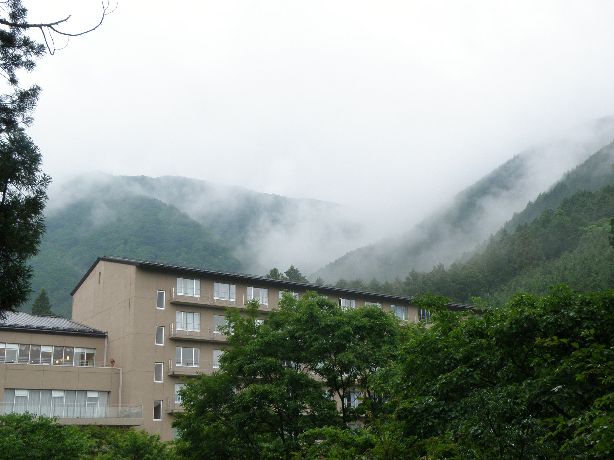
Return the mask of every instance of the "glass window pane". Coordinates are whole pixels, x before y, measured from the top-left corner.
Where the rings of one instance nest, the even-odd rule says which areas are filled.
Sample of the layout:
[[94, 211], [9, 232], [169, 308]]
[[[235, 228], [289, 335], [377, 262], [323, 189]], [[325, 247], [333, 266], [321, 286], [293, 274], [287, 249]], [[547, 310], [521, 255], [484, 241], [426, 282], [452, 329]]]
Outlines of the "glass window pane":
[[162, 418], [162, 401], [160, 400], [156, 400], [154, 401], [153, 412], [153, 420], [161, 420]]
[[30, 354], [30, 364], [40, 364], [40, 357], [41, 349], [40, 345], [31, 345]]
[[66, 365], [73, 365], [74, 352], [74, 348], [72, 347], [64, 347], [64, 357], [63, 364]]
[[163, 381], [163, 363], [155, 363], [154, 368], [154, 382], [158, 382], [158, 383]]
[[5, 362], [8, 363], [17, 363], [18, 361], [18, 351], [19, 349], [18, 344], [6, 344], [5, 353]]
[[175, 361], [176, 365], [180, 366], [184, 365], [182, 363], [182, 348], [180, 347], [176, 347], [176, 354]]
[[30, 348], [30, 344], [20, 344], [19, 347], [19, 351], [18, 362], [21, 363], [29, 363]]
[[163, 345], [164, 343], [164, 326], [157, 326], [156, 329], [155, 344], [158, 345]]
[[165, 305], [165, 291], [160, 291], [160, 289], [157, 293], [156, 308], [160, 309], [164, 309]]
[[64, 360], [64, 347], [62, 346], [56, 346], [54, 347], [53, 356], [53, 364], [56, 365], [62, 365]]

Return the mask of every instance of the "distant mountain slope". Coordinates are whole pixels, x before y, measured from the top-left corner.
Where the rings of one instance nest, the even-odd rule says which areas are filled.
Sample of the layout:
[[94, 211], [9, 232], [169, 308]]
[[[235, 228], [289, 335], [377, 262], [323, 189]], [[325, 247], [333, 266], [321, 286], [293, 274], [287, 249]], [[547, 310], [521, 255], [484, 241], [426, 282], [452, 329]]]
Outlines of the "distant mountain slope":
[[[503, 230], [495, 236], [478, 252], [466, 260], [455, 263], [446, 269], [442, 264], [427, 273], [411, 272], [402, 279], [381, 287], [396, 294], [415, 295], [431, 292], [452, 297], [455, 301], [466, 302], [479, 295], [493, 305], [505, 303], [515, 292], [530, 292], [543, 295], [553, 284], [566, 283], [576, 290], [594, 291], [614, 288], [614, 250], [609, 243], [610, 220], [614, 215], [614, 185], [609, 185], [594, 192], [581, 191], [563, 200], [559, 208], [547, 210], [529, 223], [520, 225], [512, 231]], [[364, 281], [338, 283], [340, 287], [364, 288]]]
[[93, 203], [88, 199], [76, 201], [46, 217], [47, 231], [38, 254], [32, 261], [34, 272], [32, 287], [35, 295], [42, 287], [46, 289], [56, 313], [66, 316], [70, 315], [71, 299], [69, 293], [97, 256], [110, 255], [206, 267], [219, 270], [239, 271], [243, 268], [230, 249], [201, 225], [174, 207], [155, 199], [138, 196], [110, 196]]
[[580, 191], [594, 191], [614, 182], [614, 143], [611, 143], [596, 153], [592, 155], [584, 162], [569, 172], [549, 190], [540, 194], [535, 201], [530, 202], [522, 212], [515, 214], [504, 228], [512, 230], [522, 224], [529, 223], [545, 211], [549, 209], [556, 209], [567, 198]]
[[[592, 156], [583, 171], [572, 176], [566, 192], [561, 191], [547, 203], [545, 198], [536, 199], [538, 194], [548, 188], [568, 170], [587, 158], [592, 153], [599, 149], [594, 144], [578, 146], [576, 155], [569, 156], [569, 149], [561, 149], [561, 156], [557, 158], [557, 145], [544, 150], [538, 149], [516, 156], [458, 195], [446, 209], [437, 213], [398, 238], [390, 239], [352, 251], [319, 270], [316, 274], [329, 282], [341, 279], [365, 279], [391, 280], [397, 277], [403, 277], [412, 270], [429, 270], [438, 263], [448, 264], [463, 256], [501, 228], [515, 212], [522, 211], [531, 200], [536, 200], [533, 211], [527, 211], [524, 215], [527, 222], [549, 207], [556, 206], [566, 197], [583, 188], [583, 184], [593, 184], [586, 189], [593, 190], [607, 182], [599, 168], [612, 154], [613, 148], [611, 144]], [[521, 218], [516, 216], [519, 224]]]
[[87, 200], [93, 204], [102, 196], [121, 198], [127, 196], [143, 196], [157, 199], [180, 210], [204, 226], [213, 234], [219, 236], [241, 262], [247, 271], [257, 273], [267, 271], [274, 266], [288, 267], [292, 264], [298, 265], [305, 271], [313, 271], [332, 257], [338, 256], [368, 241], [364, 225], [360, 216], [352, 216], [342, 207], [332, 203], [315, 200], [291, 198], [270, 194], [255, 192], [241, 187], [229, 186], [190, 178], [167, 176], [154, 178], [143, 176], [114, 176], [102, 174], [91, 174], [79, 177], [65, 184], [51, 195], [49, 206], [49, 215], [76, 200]]
[[32, 261], [34, 271], [32, 300], [41, 287], [46, 289], [56, 310], [63, 314], [69, 313], [70, 292], [79, 278], [97, 256], [111, 255], [243, 272], [264, 273], [274, 266], [286, 267], [299, 262], [302, 269], [313, 269], [334, 254], [339, 254], [364, 241], [361, 224], [346, 216], [340, 206], [315, 200], [295, 199], [180, 177], [113, 176], [102, 174], [91, 174], [78, 177], [52, 191], [46, 215], [47, 230], [38, 255]]

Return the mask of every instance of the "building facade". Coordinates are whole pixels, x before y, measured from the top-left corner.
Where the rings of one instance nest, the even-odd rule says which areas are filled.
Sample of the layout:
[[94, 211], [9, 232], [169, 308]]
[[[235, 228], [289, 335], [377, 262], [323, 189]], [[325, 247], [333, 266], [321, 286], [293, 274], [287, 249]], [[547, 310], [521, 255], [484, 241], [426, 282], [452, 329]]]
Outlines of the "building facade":
[[[227, 344], [222, 329], [226, 322], [226, 309], [244, 309], [248, 300], [257, 299], [263, 316], [276, 309], [283, 291], [298, 296], [310, 290], [325, 296], [345, 308], [359, 308], [369, 304], [376, 305], [405, 321], [419, 321], [424, 314], [407, 298], [311, 284], [276, 280], [256, 276], [221, 272], [142, 261], [103, 257], [96, 260], [73, 291], [72, 323], [91, 329], [93, 335], [83, 336], [73, 342], [54, 333], [53, 345], [96, 349], [95, 365], [89, 367], [79, 366], [57, 366], [59, 372], [78, 376], [69, 391], [102, 391], [108, 407], [129, 408], [128, 413], [143, 411], [128, 420], [138, 427], [159, 435], [165, 441], [173, 438], [172, 422], [174, 414], [182, 410], [178, 392], [188, 379], [201, 373], [210, 374], [219, 369], [219, 359]], [[37, 374], [39, 379], [25, 385], [32, 390], [69, 390], [66, 382], [55, 383], [48, 370], [56, 370], [55, 364], [33, 372], [34, 364], [22, 366], [24, 374]], [[12, 394], [11, 390], [23, 389], [4, 376], [0, 369], [0, 379], [5, 382], [5, 403], [14, 398], [10, 410], [21, 410], [19, 392]], [[1, 337], [5, 332], [0, 329], [0, 340], [13, 344], [43, 342], [23, 337]], [[19, 367], [5, 364], [4, 369], [13, 372]], [[85, 418], [83, 423], [90, 423], [92, 418]]]
[[123, 403], [121, 399], [121, 369], [105, 365], [107, 334], [101, 331], [63, 318], [39, 317], [20, 312], [14, 313], [9, 312], [0, 322], [0, 390], [3, 397], [0, 407], [0, 413], [25, 412], [56, 417], [64, 424], [91, 424], [125, 426], [137, 426], [143, 423], [142, 406]]

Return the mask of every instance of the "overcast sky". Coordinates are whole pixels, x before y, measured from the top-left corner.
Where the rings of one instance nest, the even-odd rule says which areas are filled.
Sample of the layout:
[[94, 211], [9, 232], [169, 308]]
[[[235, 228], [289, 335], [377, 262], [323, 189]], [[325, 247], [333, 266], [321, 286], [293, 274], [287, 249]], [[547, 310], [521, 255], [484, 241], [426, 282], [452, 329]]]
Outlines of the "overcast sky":
[[[31, 133], [44, 154], [44, 168], [57, 180], [88, 170], [130, 175], [179, 175], [244, 186], [264, 192], [334, 201], [344, 204], [422, 214], [526, 147], [553, 139], [592, 119], [614, 114], [614, 3], [610, 1], [465, 1], [253, 0], [184, 1], [120, 0], [116, 10], [95, 33], [71, 40], [67, 47], [41, 60], [32, 77], [43, 89]], [[95, 0], [53, 1], [27, 0], [32, 20], [56, 19], [69, 12], [75, 15], [66, 30], [79, 30], [96, 21], [100, 3]]]

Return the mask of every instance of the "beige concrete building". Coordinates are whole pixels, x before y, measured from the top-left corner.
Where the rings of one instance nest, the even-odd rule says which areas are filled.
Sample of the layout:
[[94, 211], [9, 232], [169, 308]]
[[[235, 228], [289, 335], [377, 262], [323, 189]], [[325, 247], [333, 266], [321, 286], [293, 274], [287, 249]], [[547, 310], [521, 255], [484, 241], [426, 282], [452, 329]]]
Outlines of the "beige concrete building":
[[[5, 364], [0, 373], [0, 381], [5, 382], [5, 405], [13, 398], [13, 405], [6, 410], [22, 410], [12, 389], [56, 389], [106, 392], [106, 407], [115, 407], [117, 414], [137, 412], [142, 406], [142, 417], [123, 417], [139, 427], [168, 440], [173, 438], [172, 422], [174, 413], [182, 410], [178, 392], [185, 381], [194, 375], [215, 372], [226, 344], [226, 338], [219, 329], [225, 324], [226, 309], [242, 309], [250, 299], [259, 299], [263, 314], [276, 309], [283, 291], [299, 296], [306, 291], [315, 291], [348, 308], [359, 308], [367, 304], [374, 304], [406, 321], [417, 321], [426, 313], [411, 305], [410, 298], [316, 285], [275, 280], [257, 276], [221, 272], [141, 261], [103, 257], [96, 260], [73, 291], [72, 323], [91, 330], [89, 335], [63, 337], [58, 329], [49, 334], [49, 343], [70, 344], [74, 347], [96, 349], [96, 362], [87, 369], [81, 366], [63, 367], [52, 365], [44, 367], [34, 365], [20, 366]], [[0, 328], [0, 339], [6, 343], [32, 343], [41, 341], [23, 337], [3, 336], [9, 332]], [[3, 377], [9, 370], [13, 377], [18, 371], [34, 380], [25, 385], [18, 386], [10, 377]], [[94, 423], [84, 416], [83, 423]], [[67, 376], [56, 377], [63, 371]]]
[[0, 384], [3, 396], [0, 413], [25, 412], [57, 417], [62, 424], [91, 424], [125, 426], [137, 426], [143, 423], [142, 406], [123, 402], [121, 398], [122, 370], [105, 365], [107, 336], [105, 332], [63, 318], [39, 317], [20, 312], [9, 313], [0, 322]]

